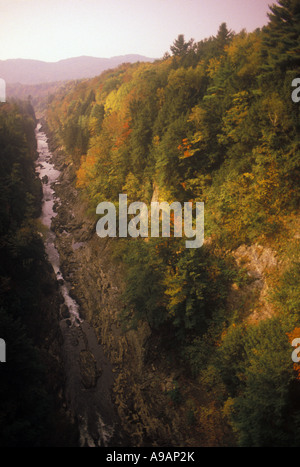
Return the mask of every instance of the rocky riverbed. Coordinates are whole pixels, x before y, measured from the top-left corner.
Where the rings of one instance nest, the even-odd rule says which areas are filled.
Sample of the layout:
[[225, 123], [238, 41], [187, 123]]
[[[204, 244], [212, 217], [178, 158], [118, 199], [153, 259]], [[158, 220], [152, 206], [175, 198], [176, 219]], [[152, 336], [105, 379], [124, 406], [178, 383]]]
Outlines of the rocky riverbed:
[[[82, 237], [77, 243], [71, 232], [75, 227], [78, 232], [78, 225], [73, 223], [75, 217], [69, 210], [70, 198], [59, 190], [60, 184], [59, 178], [60, 172], [59, 167], [54, 168], [52, 156], [49, 150], [46, 135], [37, 127], [38, 153], [37, 169], [43, 184], [43, 206], [41, 220], [48, 229], [44, 233], [46, 251], [56, 277], [61, 299], [58, 321], [62, 338], [62, 351], [65, 373], [65, 395], [67, 408], [78, 425], [80, 446], [117, 446], [125, 443], [117, 412], [112, 399], [112, 388], [114, 380], [113, 369], [95, 332], [94, 328], [86, 319], [84, 309], [72, 294], [74, 285], [73, 271], [81, 265], [76, 263], [69, 253], [69, 247], [73, 251], [79, 250], [87, 239], [87, 235], [90, 230], [89, 226], [82, 226]], [[64, 179], [64, 171], [61, 175]]]

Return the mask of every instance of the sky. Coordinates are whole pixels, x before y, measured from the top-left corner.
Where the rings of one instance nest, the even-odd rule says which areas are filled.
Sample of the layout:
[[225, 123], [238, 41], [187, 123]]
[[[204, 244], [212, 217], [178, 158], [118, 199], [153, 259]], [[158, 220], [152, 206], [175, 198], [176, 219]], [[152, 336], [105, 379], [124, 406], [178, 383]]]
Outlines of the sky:
[[226, 22], [229, 29], [238, 32], [244, 28], [249, 32], [268, 23], [267, 13], [269, 4], [275, 3], [275, 0], [0, 0], [0, 60], [15, 58], [37, 59], [49, 62], [84, 55], [109, 58], [114, 56], [128, 54], [138, 54], [153, 58], [161, 58], [180, 33], [184, 35], [186, 40], [193, 38], [196, 42], [216, 34], [221, 23]]

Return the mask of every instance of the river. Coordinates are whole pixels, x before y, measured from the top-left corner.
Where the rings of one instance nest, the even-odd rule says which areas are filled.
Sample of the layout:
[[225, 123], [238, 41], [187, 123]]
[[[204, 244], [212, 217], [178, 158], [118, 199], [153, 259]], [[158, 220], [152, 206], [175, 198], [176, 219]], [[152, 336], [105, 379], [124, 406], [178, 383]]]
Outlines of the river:
[[55, 184], [59, 182], [60, 172], [55, 169], [51, 153], [48, 146], [47, 137], [39, 123], [36, 128], [38, 158], [36, 162], [36, 170], [43, 183], [43, 196], [41, 220], [44, 226], [43, 234], [46, 252], [49, 260], [52, 265], [58, 281], [60, 291], [64, 302], [61, 306], [60, 326], [63, 338], [63, 353], [65, 372], [65, 392], [67, 407], [78, 424], [80, 436], [79, 445], [83, 447], [117, 446], [122, 444], [120, 425], [112, 399], [112, 388], [114, 380], [114, 376], [111, 365], [104, 353], [102, 346], [98, 342], [95, 331], [90, 324], [81, 318], [79, 305], [69, 294], [71, 286], [64, 278], [60, 268], [60, 257], [55, 245], [56, 234], [51, 229], [52, 218], [56, 216], [54, 205], [59, 206], [60, 201], [55, 194]]

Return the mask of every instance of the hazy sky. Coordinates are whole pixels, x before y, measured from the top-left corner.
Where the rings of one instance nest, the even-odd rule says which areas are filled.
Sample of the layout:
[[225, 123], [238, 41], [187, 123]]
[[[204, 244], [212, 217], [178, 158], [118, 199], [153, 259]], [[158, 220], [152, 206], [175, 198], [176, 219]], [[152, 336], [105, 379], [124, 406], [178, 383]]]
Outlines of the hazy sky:
[[184, 34], [186, 39], [193, 38], [197, 41], [216, 34], [220, 24], [225, 21], [229, 28], [237, 32], [244, 28], [249, 32], [268, 23], [267, 13], [269, 4], [276, 3], [272, 0], [0, 0], [0, 59], [17, 58], [29, 58], [50, 61], [55, 61], [65, 58], [84, 55], [104, 57], [135, 53], [155, 58], [161, 58], [179, 34]]

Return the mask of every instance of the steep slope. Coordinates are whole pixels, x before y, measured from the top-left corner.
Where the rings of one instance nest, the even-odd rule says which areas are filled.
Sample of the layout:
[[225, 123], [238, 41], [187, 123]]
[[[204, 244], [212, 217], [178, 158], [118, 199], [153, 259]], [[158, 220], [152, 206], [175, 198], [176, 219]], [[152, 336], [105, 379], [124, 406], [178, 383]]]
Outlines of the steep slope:
[[[299, 373], [291, 358], [291, 337], [296, 335], [299, 325], [299, 205], [300, 131], [299, 106], [291, 98], [292, 82], [300, 73], [296, 50], [299, 39], [297, 2], [287, 1], [270, 18], [270, 24], [261, 31], [231, 35], [222, 24], [218, 36], [191, 46], [174, 41], [174, 56], [153, 63], [123, 65], [89, 81], [72, 84], [56, 95], [48, 109], [47, 120], [64, 175], [60, 195], [65, 196], [66, 205], [60, 214], [60, 247], [65, 257], [65, 269], [71, 268], [74, 288], [88, 319], [99, 327], [99, 335], [111, 359], [120, 366], [116, 384], [116, 401], [129, 434], [136, 444], [161, 443], [205, 445], [296, 446], [299, 440]], [[119, 193], [126, 193], [130, 202], [139, 200], [149, 204], [154, 197], [159, 201], [205, 202], [205, 243], [200, 249], [187, 249], [180, 238], [99, 239], [96, 234], [96, 206], [103, 201], [118, 203]], [[278, 36], [290, 38], [280, 46], [280, 62], [274, 61], [273, 38]]]

